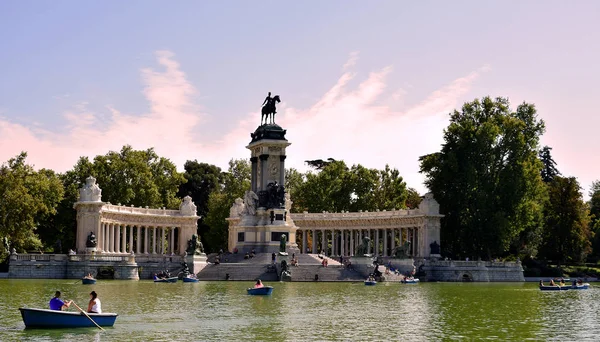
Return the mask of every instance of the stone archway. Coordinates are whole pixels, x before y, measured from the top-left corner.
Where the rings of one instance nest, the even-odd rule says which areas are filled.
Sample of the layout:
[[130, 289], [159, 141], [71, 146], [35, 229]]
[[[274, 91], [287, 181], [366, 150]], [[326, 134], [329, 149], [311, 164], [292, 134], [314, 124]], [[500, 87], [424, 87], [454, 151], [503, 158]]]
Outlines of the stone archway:
[[462, 272], [458, 280], [458, 281], [465, 282], [473, 282], [473, 277], [471, 273], [469, 272], [464, 272], [463, 274]]

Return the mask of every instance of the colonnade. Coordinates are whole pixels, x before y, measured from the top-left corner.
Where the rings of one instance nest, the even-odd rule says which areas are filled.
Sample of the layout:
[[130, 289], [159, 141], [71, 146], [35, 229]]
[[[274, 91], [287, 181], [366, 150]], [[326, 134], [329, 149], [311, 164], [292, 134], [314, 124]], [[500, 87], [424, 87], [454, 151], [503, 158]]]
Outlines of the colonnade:
[[[367, 253], [376, 256], [392, 256], [394, 249], [399, 245], [405, 245], [406, 242], [411, 242], [408, 246], [408, 255], [413, 256], [420, 256], [418, 236], [420, 227], [413, 227], [411, 228], [393, 228], [379, 229], [375, 228], [359, 229], [320, 229], [322, 228], [308, 229], [299, 228], [296, 232], [299, 240], [298, 243], [302, 253], [321, 253], [326, 255], [339, 256], [354, 256], [364, 237], [369, 237], [371, 241], [369, 245]], [[313, 242], [309, 246], [309, 238]]]
[[182, 254], [180, 243], [181, 227], [154, 226], [132, 225], [108, 222], [102, 222], [97, 237], [97, 248], [104, 253], [120, 253], [153, 254]]

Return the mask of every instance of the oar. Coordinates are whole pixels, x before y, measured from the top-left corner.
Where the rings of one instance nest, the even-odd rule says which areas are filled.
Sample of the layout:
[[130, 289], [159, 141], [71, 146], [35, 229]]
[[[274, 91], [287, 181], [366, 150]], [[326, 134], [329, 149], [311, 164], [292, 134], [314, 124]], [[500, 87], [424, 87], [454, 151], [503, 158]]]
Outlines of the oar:
[[97, 327], [101, 330], [103, 331], [106, 329], [104, 329], [95, 322], [87, 313], [83, 310], [74, 302], [71, 303], [78, 309]]

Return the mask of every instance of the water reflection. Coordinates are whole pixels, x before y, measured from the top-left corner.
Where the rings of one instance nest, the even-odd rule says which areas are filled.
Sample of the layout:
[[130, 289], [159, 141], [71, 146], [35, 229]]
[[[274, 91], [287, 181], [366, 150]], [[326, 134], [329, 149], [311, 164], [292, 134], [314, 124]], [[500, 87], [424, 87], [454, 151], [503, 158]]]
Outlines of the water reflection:
[[[214, 341], [237, 340], [452, 340], [456, 339], [539, 340], [557, 339], [568, 340], [594, 340], [600, 332], [598, 305], [600, 298], [600, 290], [595, 288], [585, 291], [541, 292], [535, 284], [427, 283], [412, 286], [395, 283], [383, 283], [369, 288], [361, 283], [274, 283], [275, 290], [272, 296], [248, 296], [245, 290], [253, 282], [216, 282], [157, 284], [150, 281], [103, 281], [94, 286], [86, 286], [63, 280], [0, 280], [0, 340], [51, 341], [91, 340], [98, 341], [127, 340], [161, 341], [182, 340], [210, 340]], [[101, 297], [105, 311], [120, 313], [115, 327], [100, 333], [96, 328], [47, 330], [25, 329], [17, 308], [25, 304], [30, 307], [45, 307], [56, 289], [63, 291], [65, 298], [76, 300], [80, 305], [87, 302], [89, 292], [94, 289]]]

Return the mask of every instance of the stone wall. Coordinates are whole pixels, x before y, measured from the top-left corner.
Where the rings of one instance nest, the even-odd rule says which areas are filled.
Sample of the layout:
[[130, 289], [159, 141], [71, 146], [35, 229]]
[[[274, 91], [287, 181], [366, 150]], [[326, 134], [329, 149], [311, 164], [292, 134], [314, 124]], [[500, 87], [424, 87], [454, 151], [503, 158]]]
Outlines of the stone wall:
[[523, 269], [520, 262], [496, 262], [474, 261], [453, 261], [431, 260], [421, 260], [418, 264], [419, 273], [424, 273], [425, 280], [430, 281], [441, 281], [454, 282], [463, 281], [486, 282], [522, 282], [525, 280], [523, 274]]

